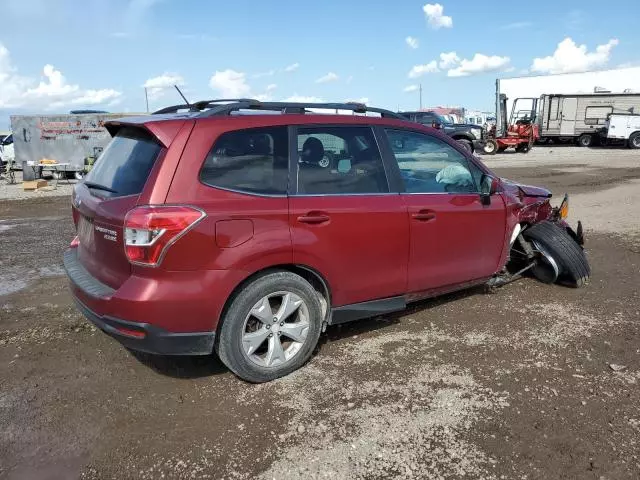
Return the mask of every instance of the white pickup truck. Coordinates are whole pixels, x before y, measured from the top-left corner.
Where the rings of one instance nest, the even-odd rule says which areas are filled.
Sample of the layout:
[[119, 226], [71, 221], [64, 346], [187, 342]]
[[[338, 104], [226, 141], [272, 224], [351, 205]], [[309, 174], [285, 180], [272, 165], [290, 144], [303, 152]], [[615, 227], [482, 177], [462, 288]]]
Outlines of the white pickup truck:
[[603, 133], [606, 133], [606, 142], [625, 141], [629, 148], [640, 149], [640, 114], [610, 114], [607, 119]]
[[15, 158], [15, 155], [13, 141], [13, 135], [9, 134], [4, 138], [0, 141], [0, 163], [4, 164], [10, 161], [13, 162]]

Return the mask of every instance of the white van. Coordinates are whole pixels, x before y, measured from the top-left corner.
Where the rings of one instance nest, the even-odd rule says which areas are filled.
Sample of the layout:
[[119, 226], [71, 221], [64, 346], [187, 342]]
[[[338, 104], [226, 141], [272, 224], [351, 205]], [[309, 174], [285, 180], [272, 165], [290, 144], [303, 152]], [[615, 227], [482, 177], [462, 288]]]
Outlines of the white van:
[[613, 141], [617, 140], [626, 141], [628, 148], [640, 149], [640, 115], [636, 114], [610, 114], [607, 119], [605, 126], [606, 130], [606, 139]]

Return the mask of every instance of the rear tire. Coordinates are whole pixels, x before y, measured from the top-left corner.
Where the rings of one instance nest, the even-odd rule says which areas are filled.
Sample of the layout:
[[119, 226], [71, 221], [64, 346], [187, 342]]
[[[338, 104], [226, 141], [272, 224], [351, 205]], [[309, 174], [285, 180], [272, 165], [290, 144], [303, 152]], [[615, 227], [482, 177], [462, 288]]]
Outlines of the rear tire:
[[[222, 362], [241, 379], [254, 383], [267, 382], [289, 374], [302, 366], [310, 357], [317, 344], [323, 321], [323, 312], [317, 292], [308, 282], [298, 275], [285, 271], [276, 271], [259, 276], [243, 287], [233, 299], [222, 320], [216, 345], [216, 350]], [[286, 295], [292, 305], [299, 305], [291, 308], [289, 315], [282, 316]], [[297, 340], [286, 335], [297, 336]]]
[[515, 149], [517, 153], [523, 153], [525, 154], [529, 152], [530, 151], [530, 147], [529, 144], [520, 144]]
[[635, 132], [629, 136], [628, 144], [629, 148], [636, 149], [640, 149], [640, 132]]
[[464, 139], [457, 139], [456, 141], [467, 151], [470, 153], [473, 153], [473, 146], [471, 141]]
[[488, 155], [495, 155], [498, 150], [498, 145], [496, 141], [491, 139], [490, 139], [485, 142], [483, 149], [484, 153]]
[[584, 134], [579, 137], [578, 141], [578, 145], [582, 147], [591, 147], [594, 142], [593, 141], [593, 136], [589, 134]]
[[559, 271], [558, 282], [571, 287], [578, 288], [587, 284], [591, 273], [588, 261], [583, 250], [569, 234], [566, 230], [554, 223], [548, 221], [544, 221], [533, 225], [523, 232], [523, 236], [526, 240], [535, 242], [541, 245], [546, 253], [550, 256], [557, 266]]

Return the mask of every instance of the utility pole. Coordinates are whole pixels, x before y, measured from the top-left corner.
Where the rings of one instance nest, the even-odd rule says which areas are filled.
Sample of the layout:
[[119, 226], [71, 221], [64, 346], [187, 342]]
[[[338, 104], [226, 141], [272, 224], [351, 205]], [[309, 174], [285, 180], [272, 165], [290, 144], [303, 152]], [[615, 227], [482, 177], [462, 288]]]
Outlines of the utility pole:
[[422, 101], [422, 85], [420, 82], [419, 87], [419, 107], [421, 111], [423, 106]]
[[146, 87], [144, 87], [145, 94], [146, 106], [146, 112], [149, 113], [149, 105], [148, 96], [148, 92]]

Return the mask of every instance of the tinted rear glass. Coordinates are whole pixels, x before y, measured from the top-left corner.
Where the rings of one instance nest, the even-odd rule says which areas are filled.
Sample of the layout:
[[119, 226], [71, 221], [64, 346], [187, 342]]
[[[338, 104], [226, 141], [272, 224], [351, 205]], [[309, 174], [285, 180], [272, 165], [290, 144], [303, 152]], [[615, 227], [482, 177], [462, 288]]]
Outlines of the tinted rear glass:
[[215, 143], [204, 164], [200, 174], [201, 181], [206, 185], [251, 193], [270, 194], [285, 194], [287, 189], [288, 167], [288, 136], [287, 127], [270, 127], [241, 130], [224, 133]]
[[161, 145], [155, 140], [153, 136], [142, 130], [129, 128], [124, 128], [115, 136], [100, 156], [86, 178], [87, 183], [101, 186], [114, 191], [109, 196], [123, 196], [141, 193], [152, 168], [162, 149]]

